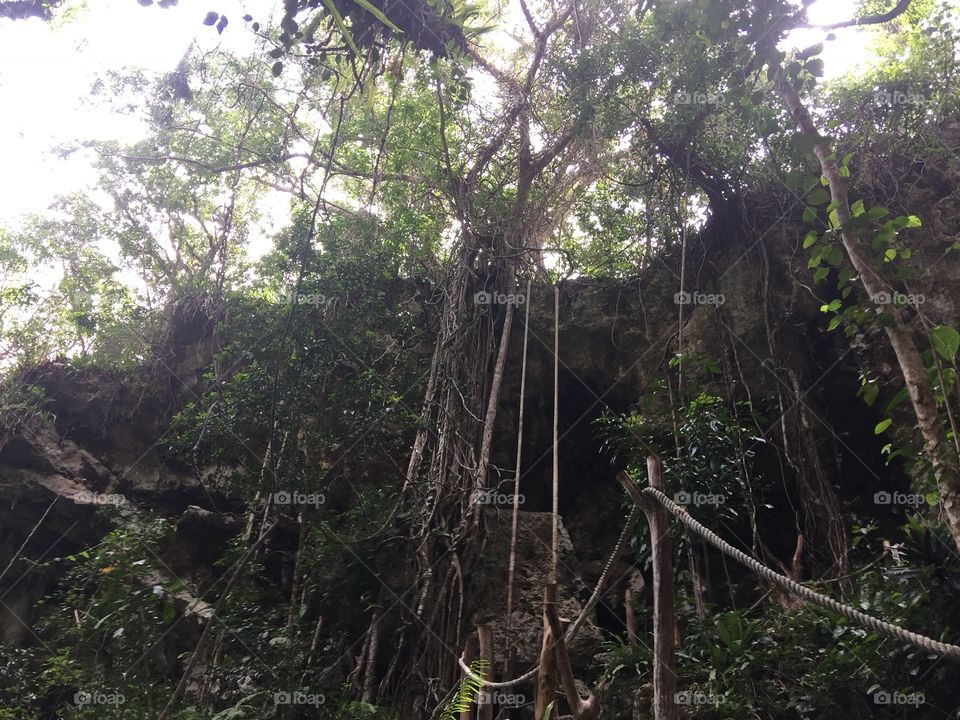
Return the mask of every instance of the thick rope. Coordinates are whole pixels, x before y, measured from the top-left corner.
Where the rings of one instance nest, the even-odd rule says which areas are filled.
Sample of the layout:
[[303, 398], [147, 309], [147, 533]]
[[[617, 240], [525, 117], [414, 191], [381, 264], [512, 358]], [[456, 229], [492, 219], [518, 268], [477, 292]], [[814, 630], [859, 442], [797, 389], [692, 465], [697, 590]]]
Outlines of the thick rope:
[[[661, 491], [648, 487], [642, 491], [659, 502], [688, 528], [713, 545], [723, 553], [745, 565], [759, 575], [806, 600], [832, 611], [869, 629], [884, 633], [901, 641], [955, 660], [960, 660], [960, 647], [935, 640], [873, 617], [819, 593], [765, 566], [750, 556], [732, 546], [690, 516], [684, 508], [676, 504]], [[593, 594], [575, 623], [570, 627], [565, 636], [565, 642], [571, 642], [588, 614], [599, 599], [600, 591], [614, 562], [639, 515], [639, 508], [635, 505], [613, 552], [596, 586]], [[458, 660], [460, 667], [470, 678], [488, 688], [505, 688], [514, 686], [533, 678], [539, 670], [539, 664], [523, 675], [508, 681], [500, 682], [491, 682], [473, 673], [462, 656]]]
[[514, 483], [513, 498], [510, 552], [508, 570], [507, 605], [506, 609], [508, 629], [512, 628], [513, 597], [519, 512], [519, 499], [521, 468], [521, 456], [524, 420], [524, 404], [526, 385], [529, 325], [531, 298], [531, 281], [529, 277], [526, 285], [525, 306], [525, 319], [519, 407], [518, 414], [518, 428]]
[[[583, 608], [577, 619], [569, 628], [564, 636], [564, 643], [571, 643], [588, 616], [600, 599], [602, 587], [609, 577], [610, 572], [616, 559], [621, 553], [635, 526], [640, 514], [640, 508], [634, 505], [616, 545], [609, 558], [589, 600]], [[540, 668], [539, 663], [523, 675], [507, 681], [497, 682], [488, 681], [472, 672], [462, 656], [457, 660], [460, 667], [466, 675], [484, 687], [497, 689], [512, 687], [535, 677]]]
[[662, 492], [654, 488], [648, 487], [642, 491], [659, 502], [688, 528], [713, 545], [723, 553], [737, 560], [762, 577], [806, 600], [837, 613], [850, 620], [872, 630], [884, 633], [904, 642], [955, 660], [960, 660], [960, 647], [935, 640], [873, 617], [819, 593], [791, 579], [768, 568], [752, 557], [730, 545], [717, 535], [694, 519], [684, 508], [676, 504]]
[[620, 556], [627, 541], [632, 533], [640, 514], [640, 509], [635, 506], [631, 511], [623, 530], [613, 551], [594, 589], [593, 593], [577, 619], [565, 635], [565, 643], [571, 643], [590, 612], [600, 600], [600, 592], [609, 575], [616, 558]]

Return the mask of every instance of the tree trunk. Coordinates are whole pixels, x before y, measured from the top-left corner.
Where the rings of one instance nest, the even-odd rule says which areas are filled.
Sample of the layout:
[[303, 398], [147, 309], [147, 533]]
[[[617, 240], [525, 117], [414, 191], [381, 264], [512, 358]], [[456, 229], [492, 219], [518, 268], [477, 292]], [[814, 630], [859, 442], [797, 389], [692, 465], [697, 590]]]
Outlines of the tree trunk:
[[380, 640], [381, 628], [382, 606], [378, 605], [374, 610], [370, 628], [370, 638], [364, 682], [362, 699], [364, 703], [371, 704], [374, 702], [374, 685], [376, 677], [376, 666]]
[[[492, 677], [494, 664], [494, 641], [493, 630], [490, 625], [484, 624], [477, 627], [480, 658], [486, 661], [486, 665]], [[478, 720], [493, 720], [494, 703], [492, 694], [486, 690], [481, 690], [478, 700], [478, 711], [477, 716]]]
[[[547, 605], [556, 600], [556, 585], [549, 584], [545, 586], [544, 595], [543, 627], [544, 631], [537, 685], [537, 692], [535, 710], [535, 720], [544, 720], [547, 706], [556, 699], [557, 683], [557, 669], [553, 650], [554, 640], [547, 614]], [[556, 707], [550, 717], [556, 718]]]
[[[939, 491], [943, 516], [956, 545], [960, 549], [960, 475], [955, 460], [951, 457], [945, 434], [939, 419], [935, 399], [922, 358], [909, 330], [896, 308], [891, 305], [878, 307], [891, 319], [885, 330], [901, 370]], [[828, 180], [831, 197], [841, 228], [852, 219], [846, 180], [841, 175], [834, 155], [826, 138], [821, 135], [796, 91], [783, 76], [778, 68], [777, 89], [803, 134], [810, 138], [823, 175]], [[859, 239], [847, 232], [841, 231], [840, 238], [849, 260], [859, 276], [868, 295], [873, 299], [888, 290], [886, 284], [874, 268], [862, 248]]]
[[[580, 698], [575, 678], [565, 644], [566, 627], [557, 614], [556, 605], [556, 586], [551, 584], [552, 591], [545, 601], [544, 614], [554, 639], [553, 647], [555, 660], [562, 682], [562, 686], [571, 712], [575, 720], [598, 720], [600, 712], [600, 707], [598, 699], [590, 693], [585, 701]], [[557, 717], [557, 713], [553, 712], [551, 717]]]
[[[479, 650], [479, 642], [477, 636], [470, 635], [466, 641], [463, 655], [464, 661], [468, 666], [476, 660]], [[473, 716], [473, 712], [472, 705], [468, 705], [459, 713], [459, 720], [472, 720]], [[467, 682], [468, 678], [467, 674], [461, 670], [461, 685]]]
[[[653, 572], [654, 625], [653, 706], [655, 720], [679, 720], [676, 702], [676, 652], [673, 572], [672, 567], [672, 544], [669, 533], [669, 520], [667, 512], [659, 503], [644, 495], [626, 472], [620, 472], [618, 479], [636, 504], [643, 510], [650, 528]], [[662, 491], [661, 467], [659, 458], [651, 456], [647, 458], [648, 480], [650, 486]]]

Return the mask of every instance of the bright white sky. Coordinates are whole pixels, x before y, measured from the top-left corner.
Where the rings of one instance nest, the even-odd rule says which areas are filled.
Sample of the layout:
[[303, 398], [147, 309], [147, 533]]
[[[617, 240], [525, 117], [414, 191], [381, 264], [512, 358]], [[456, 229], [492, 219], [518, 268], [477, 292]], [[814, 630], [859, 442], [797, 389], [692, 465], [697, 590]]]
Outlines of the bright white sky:
[[[167, 9], [140, 6], [135, 0], [99, 0], [95, 2], [67, 2], [77, 15], [71, 20], [49, 24], [36, 19], [21, 21], [0, 20], [0, 159], [0, 223], [4, 224], [24, 213], [44, 210], [55, 195], [82, 188], [95, 180], [89, 158], [81, 155], [64, 160], [49, 152], [54, 145], [78, 139], [116, 139], [128, 142], [142, 137], [147, 127], [130, 116], [112, 114], [85, 101], [96, 77], [105, 70], [134, 66], [156, 71], [172, 71], [194, 40], [205, 50], [221, 44], [229, 49], [242, 51], [254, 48], [255, 36], [244, 28], [242, 17], [248, 11], [255, 19], [266, 20], [277, 3], [273, 0], [212, 0], [202, 4], [189, 0]], [[207, 11], [216, 9], [231, 21], [222, 36], [201, 23]]]
[[[79, 139], [116, 139], [127, 142], [142, 137], [146, 127], [129, 116], [116, 115], [85, 101], [98, 72], [135, 65], [154, 71], [172, 71], [193, 41], [208, 50], [222, 42], [224, 47], [238, 52], [254, 48], [254, 37], [244, 27], [242, 16], [248, 12], [260, 21], [266, 20], [280, 0], [210, 0], [202, 4], [187, 0], [172, 8], [142, 7], [134, 0], [98, 0], [94, 2], [68, 2], [66, 6], [77, 9], [74, 19], [50, 24], [36, 20], [18, 21], [0, 20], [0, 166], [0, 226], [14, 224], [21, 214], [45, 210], [54, 196], [90, 185], [95, 180], [89, 157], [78, 154], [64, 160], [49, 152], [53, 146]], [[837, 41], [828, 43], [823, 55], [827, 78], [844, 74], [864, 57], [863, 44], [844, 36], [857, 30], [839, 31]], [[810, 16], [813, 22], [825, 23], [853, 16], [855, 0], [820, 0], [811, 7]], [[208, 9], [225, 13], [231, 22], [222, 37], [201, 22]], [[822, 40], [824, 33], [812, 31], [798, 34], [795, 45], [802, 47]], [[510, 0], [507, 16], [513, 15], [519, 0]]]

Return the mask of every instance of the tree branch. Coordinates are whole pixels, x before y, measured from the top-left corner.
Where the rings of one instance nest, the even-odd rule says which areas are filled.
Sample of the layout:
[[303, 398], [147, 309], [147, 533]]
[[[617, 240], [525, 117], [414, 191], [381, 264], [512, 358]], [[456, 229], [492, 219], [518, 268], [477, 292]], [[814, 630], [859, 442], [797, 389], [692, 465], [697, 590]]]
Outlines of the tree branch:
[[46, 21], [52, 18], [50, 7], [56, 4], [40, 0], [13, 0], [15, 1], [0, 2], [0, 18], [6, 18], [14, 20], [22, 20], [32, 17], [36, 17]]
[[800, 27], [807, 28], [830, 30], [867, 25], [881, 24], [896, 18], [907, 10], [912, 0], [898, 0], [897, 4], [890, 10], [884, 13], [861, 18], [857, 18], [830, 24], [808, 24]]

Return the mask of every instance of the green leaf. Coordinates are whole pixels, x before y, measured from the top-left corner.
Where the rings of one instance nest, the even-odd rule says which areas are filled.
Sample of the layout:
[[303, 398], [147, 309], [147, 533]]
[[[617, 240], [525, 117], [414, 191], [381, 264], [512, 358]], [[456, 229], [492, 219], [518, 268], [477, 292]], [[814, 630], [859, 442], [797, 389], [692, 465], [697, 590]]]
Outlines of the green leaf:
[[822, 77], [824, 70], [824, 61], [820, 58], [816, 58], [806, 63], [805, 69], [816, 77]]
[[354, 41], [351, 31], [347, 26], [342, 16], [336, 6], [333, 0], [323, 0], [324, 4], [330, 12], [334, 20], [345, 40], [355, 55], [359, 57], [361, 54]]
[[808, 195], [808, 202], [812, 205], [821, 205], [827, 203], [830, 199], [830, 194], [825, 188], [817, 188]]
[[830, 332], [834, 331], [834, 330], [841, 325], [842, 319], [840, 316], [835, 316], [830, 322], [827, 327], [827, 330]]
[[817, 242], [818, 236], [816, 231], [811, 230], [805, 235], [803, 242], [803, 249], [808, 249]]
[[939, 493], [932, 491], [925, 494], [925, 499], [928, 505], [932, 507], [936, 507], [939, 503], [940, 498]]
[[949, 361], [953, 361], [960, 349], [960, 332], [950, 326], [940, 325], [933, 328], [930, 332], [930, 336], [931, 342], [935, 351], [944, 358]]
[[908, 396], [907, 388], [903, 387], [894, 396], [888, 403], [885, 408], [885, 412], [888, 413], [904, 401]]
[[875, 435], [881, 434], [888, 429], [891, 425], [893, 421], [889, 417], [876, 425], [874, 431]]
[[880, 219], [888, 215], [890, 211], [886, 208], [881, 206], [876, 206], [869, 209], [866, 214], [869, 219], [874, 220]]
[[367, 0], [354, 0], [355, 3], [372, 14], [381, 22], [397, 32], [402, 32], [402, 30], [396, 25], [380, 10], [373, 5]]
[[823, 281], [828, 276], [829, 272], [829, 268], [825, 267], [820, 267], [814, 274], [814, 281], [819, 282]]
[[839, 166], [839, 172], [840, 176], [844, 178], [849, 178], [851, 174], [849, 168], [846, 166]]
[[864, 203], [863, 199], [859, 199], [851, 205], [851, 212], [854, 217], [860, 216], [865, 212]]
[[803, 211], [802, 216], [802, 220], [807, 223], [811, 223], [815, 221], [817, 216], [815, 208], [810, 206], [806, 206]]
[[906, 227], [910, 228], [915, 227], [922, 227], [922, 222], [918, 217], [914, 215], [909, 215], [907, 219]]
[[861, 387], [860, 393], [865, 403], [869, 406], [873, 406], [879, 394], [879, 386], [875, 383], [867, 383]]
[[890, 262], [897, 258], [897, 250], [894, 248], [888, 248], [884, 254], [884, 262]]

